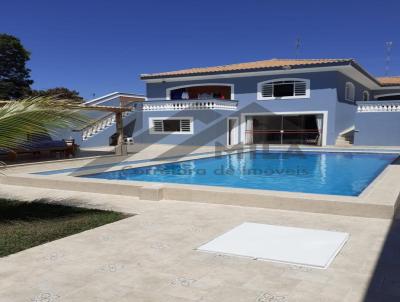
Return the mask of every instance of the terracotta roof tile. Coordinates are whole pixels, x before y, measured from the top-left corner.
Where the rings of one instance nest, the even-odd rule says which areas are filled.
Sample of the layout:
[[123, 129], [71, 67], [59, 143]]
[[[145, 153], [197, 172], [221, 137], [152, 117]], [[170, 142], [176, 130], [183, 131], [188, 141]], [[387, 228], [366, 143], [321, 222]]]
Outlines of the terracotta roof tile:
[[174, 71], [157, 73], [149, 74], [142, 74], [140, 78], [144, 79], [170, 77], [185, 76], [202, 74], [215, 73], [221, 73], [228, 72], [261, 70], [276, 69], [281, 69], [295, 67], [311, 67], [314, 65], [326, 65], [338, 63], [348, 64], [355, 61], [352, 59], [269, 59], [271, 60], [266, 60], [234, 64], [200, 68], [193, 68]]
[[391, 77], [378, 77], [376, 78], [381, 85], [384, 86], [395, 86], [400, 85], [400, 76], [395, 76]]

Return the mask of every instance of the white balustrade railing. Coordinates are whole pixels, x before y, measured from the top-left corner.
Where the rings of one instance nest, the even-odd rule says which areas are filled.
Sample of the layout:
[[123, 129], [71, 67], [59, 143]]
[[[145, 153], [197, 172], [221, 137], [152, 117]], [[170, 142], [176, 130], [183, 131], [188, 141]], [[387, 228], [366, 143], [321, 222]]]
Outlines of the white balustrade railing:
[[357, 112], [400, 112], [400, 101], [395, 100], [397, 101], [370, 101], [358, 102], [357, 105]]
[[237, 110], [237, 101], [209, 99], [211, 100], [177, 100], [155, 101], [148, 101], [142, 103], [142, 111], [170, 111], [193, 110]]
[[[237, 110], [237, 101], [227, 100], [222, 100], [210, 99], [208, 100], [177, 100], [155, 101], [148, 101], [141, 103], [137, 103], [134, 107], [134, 111], [175, 111], [188, 110]], [[99, 133], [108, 128], [115, 123], [115, 114], [110, 114], [98, 120], [89, 126], [81, 130], [82, 138], [83, 140], [87, 140], [98, 133]], [[123, 112], [123, 117], [125, 117], [133, 112], [133, 111]]]

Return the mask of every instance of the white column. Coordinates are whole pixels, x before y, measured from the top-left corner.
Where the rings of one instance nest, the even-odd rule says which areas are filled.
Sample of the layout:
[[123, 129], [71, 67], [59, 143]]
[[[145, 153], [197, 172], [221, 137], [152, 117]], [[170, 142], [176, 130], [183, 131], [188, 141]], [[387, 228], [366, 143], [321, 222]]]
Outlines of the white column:
[[251, 116], [247, 116], [249, 117], [246, 117], [245, 139], [245, 143], [248, 144], [253, 144], [253, 132], [252, 134], [253, 128], [253, 117]]
[[319, 133], [318, 141], [318, 145], [321, 145], [322, 139], [323, 132], [322, 134], [323, 128], [323, 115], [321, 114], [317, 115], [316, 116], [316, 122]]

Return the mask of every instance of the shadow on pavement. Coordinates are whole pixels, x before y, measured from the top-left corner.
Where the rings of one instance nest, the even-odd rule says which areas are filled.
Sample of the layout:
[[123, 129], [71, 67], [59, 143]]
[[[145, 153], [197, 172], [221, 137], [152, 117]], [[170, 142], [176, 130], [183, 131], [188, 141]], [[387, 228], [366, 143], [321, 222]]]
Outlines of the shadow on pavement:
[[389, 230], [384, 244], [373, 274], [368, 288], [364, 297], [364, 302], [400, 302], [400, 219], [394, 219]]

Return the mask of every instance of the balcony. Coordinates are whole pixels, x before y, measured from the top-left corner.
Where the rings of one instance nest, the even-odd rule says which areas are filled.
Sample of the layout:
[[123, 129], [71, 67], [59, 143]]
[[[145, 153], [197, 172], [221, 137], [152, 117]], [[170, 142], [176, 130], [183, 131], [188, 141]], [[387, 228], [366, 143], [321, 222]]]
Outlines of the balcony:
[[372, 101], [369, 101], [357, 102], [357, 112], [400, 112], [400, 100], [376, 100]]
[[238, 101], [229, 100], [209, 99], [205, 100], [176, 100], [154, 101], [146, 101], [140, 104], [143, 111], [172, 111], [195, 110], [237, 110]]

